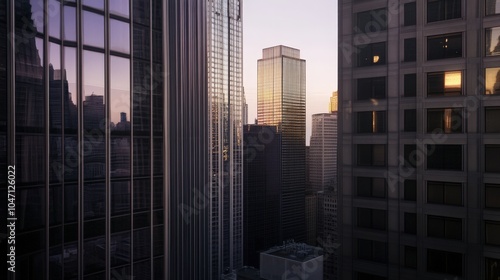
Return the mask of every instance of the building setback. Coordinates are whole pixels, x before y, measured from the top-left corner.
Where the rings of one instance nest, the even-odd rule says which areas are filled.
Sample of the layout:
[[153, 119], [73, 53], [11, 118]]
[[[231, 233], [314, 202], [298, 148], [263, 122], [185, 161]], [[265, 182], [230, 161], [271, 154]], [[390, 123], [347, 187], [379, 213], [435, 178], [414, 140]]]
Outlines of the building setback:
[[339, 1], [339, 175], [339, 222], [341, 238], [341, 279], [497, 279], [500, 274], [500, 166], [497, 161], [500, 156], [500, 115], [498, 41], [500, 33], [500, 1], [494, 0], [468, 1], [462, 0], [422, 1]]
[[282, 170], [281, 221], [282, 240], [293, 239], [300, 243], [305, 241], [305, 169], [305, 103], [306, 75], [305, 60], [301, 59], [299, 50], [283, 46], [275, 46], [263, 50], [263, 58], [258, 60], [258, 124], [277, 126], [282, 138], [282, 148], [281, 152]]

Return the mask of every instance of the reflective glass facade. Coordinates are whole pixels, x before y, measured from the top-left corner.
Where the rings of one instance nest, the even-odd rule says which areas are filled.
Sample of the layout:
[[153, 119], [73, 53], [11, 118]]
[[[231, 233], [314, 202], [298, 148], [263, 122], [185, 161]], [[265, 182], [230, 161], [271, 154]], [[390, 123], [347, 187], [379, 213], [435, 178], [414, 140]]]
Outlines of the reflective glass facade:
[[[107, 1], [9, 0], [0, 2], [0, 69], [0, 163], [5, 170], [8, 163], [16, 166], [17, 259], [15, 279], [204, 279], [208, 272], [208, 212], [200, 207], [193, 219], [179, 209], [196, 207], [192, 193], [206, 193], [208, 157], [206, 51], [206, 30], [198, 31], [198, 39], [188, 38], [197, 25], [206, 26], [206, 5], [204, 1], [192, 1], [189, 5], [177, 0], [111, 0]], [[6, 186], [2, 183], [0, 190], [2, 197], [6, 197]], [[6, 172], [1, 172], [0, 179], [5, 182]], [[179, 15], [186, 17], [181, 23]], [[6, 212], [2, 203], [1, 212]]]
[[210, 137], [210, 158], [211, 186], [210, 196], [211, 204], [211, 251], [212, 275], [213, 279], [219, 279], [220, 275], [229, 273], [242, 266], [243, 250], [243, 166], [242, 103], [242, 4], [240, 0], [216, 0], [208, 2], [207, 14], [209, 23], [208, 40], [208, 70], [209, 109], [210, 119], [209, 123]]
[[281, 229], [281, 240], [294, 239], [298, 242], [305, 242], [305, 216], [304, 212], [305, 202], [305, 122], [306, 110], [305, 106], [306, 76], [306, 61], [301, 59], [299, 50], [283, 46], [277, 46], [263, 50], [263, 58], [258, 61], [258, 124], [278, 126], [278, 130], [282, 135], [282, 149], [281, 153], [282, 165]]

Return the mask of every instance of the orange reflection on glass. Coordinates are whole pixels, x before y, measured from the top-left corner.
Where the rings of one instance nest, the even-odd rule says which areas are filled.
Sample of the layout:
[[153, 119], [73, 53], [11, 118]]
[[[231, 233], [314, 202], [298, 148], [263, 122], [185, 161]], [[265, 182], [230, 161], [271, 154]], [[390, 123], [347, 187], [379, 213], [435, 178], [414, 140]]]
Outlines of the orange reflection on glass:
[[461, 85], [462, 81], [461, 78], [462, 74], [461, 71], [456, 71], [452, 72], [445, 72], [445, 79], [444, 84], [445, 88], [445, 92], [453, 91], [453, 92], [461, 89]]
[[378, 63], [380, 59], [380, 56], [376, 55], [374, 56], [373, 57], [373, 63]]

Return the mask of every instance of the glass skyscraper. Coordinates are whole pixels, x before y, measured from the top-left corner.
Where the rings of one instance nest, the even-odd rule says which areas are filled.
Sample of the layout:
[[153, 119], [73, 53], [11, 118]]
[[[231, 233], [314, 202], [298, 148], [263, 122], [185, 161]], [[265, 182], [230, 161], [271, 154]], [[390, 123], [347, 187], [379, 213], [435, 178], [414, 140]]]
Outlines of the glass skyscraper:
[[[204, 279], [209, 273], [209, 210], [198, 201], [196, 194], [209, 194], [208, 122], [206, 1], [148, 0], [76, 1], [42, 0], [9, 0], [0, 2], [0, 118], [0, 165], [6, 170], [6, 163], [16, 166], [16, 274], [7, 274], [10, 279]], [[1, 197], [6, 198], [7, 187], [3, 182], [0, 186]], [[1, 217], [5, 221], [5, 203], [0, 203]], [[6, 172], [0, 172], [0, 181], [6, 182]]]
[[242, 119], [242, 0], [215, 0], [207, 1], [208, 5], [207, 11], [209, 24], [208, 39], [208, 77], [210, 149], [210, 167], [211, 185], [210, 197], [211, 205], [210, 209], [211, 223], [210, 239], [211, 243], [211, 273], [212, 279], [219, 279], [223, 274], [227, 274], [242, 266], [243, 250], [243, 144]]
[[297, 242], [305, 242], [305, 159], [305, 151], [306, 99], [305, 95], [306, 89], [306, 61], [300, 58], [300, 51], [286, 46], [276, 46], [263, 50], [263, 58], [258, 61], [258, 124], [277, 126], [282, 136], [282, 148], [281, 152], [282, 170], [281, 215], [280, 227], [281, 231], [281, 240], [293, 239]]

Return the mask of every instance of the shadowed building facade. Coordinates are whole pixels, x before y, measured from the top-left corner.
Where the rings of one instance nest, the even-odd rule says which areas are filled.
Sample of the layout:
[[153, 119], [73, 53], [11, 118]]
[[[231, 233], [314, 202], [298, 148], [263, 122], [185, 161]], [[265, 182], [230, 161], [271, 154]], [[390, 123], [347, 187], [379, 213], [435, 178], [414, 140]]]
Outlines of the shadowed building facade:
[[338, 202], [341, 251], [341, 279], [477, 279], [496, 280], [500, 274], [500, 166], [497, 161], [500, 156], [500, 115], [498, 41], [500, 33], [500, 0], [467, 1], [463, 0], [406, 1], [339, 1], [339, 197]]
[[[102, 1], [9, 0], [0, 2], [0, 81], [0, 98], [5, 109], [0, 112], [0, 164], [16, 165], [16, 274], [7, 274], [8, 279], [204, 279], [210, 273], [209, 256], [209, 210], [200, 206], [195, 194], [209, 194], [207, 60], [206, 1], [142, 0]], [[1, 184], [0, 192], [6, 198], [6, 184]], [[6, 172], [1, 172], [0, 179], [6, 181]], [[3, 202], [0, 211], [6, 213]]]

